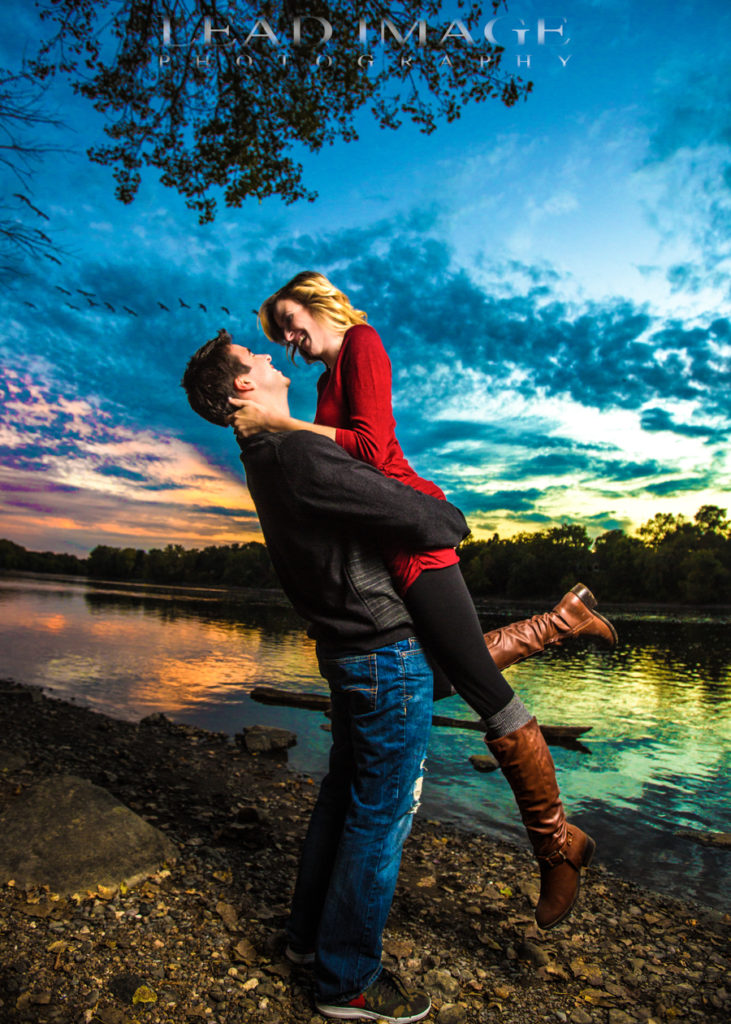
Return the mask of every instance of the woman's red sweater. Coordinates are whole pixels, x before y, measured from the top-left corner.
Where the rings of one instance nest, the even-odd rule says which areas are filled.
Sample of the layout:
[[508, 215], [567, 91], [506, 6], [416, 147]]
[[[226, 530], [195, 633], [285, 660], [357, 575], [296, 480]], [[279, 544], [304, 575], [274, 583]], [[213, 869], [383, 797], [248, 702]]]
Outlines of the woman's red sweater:
[[[318, 380], [318, 399], [315, 424], [336, 427], [336, 442], [352, 456], [374, 466], [387, 476], [398, 480], [422, 492], [444, 500], [446, 496], [437, 485], [417, 475], [405, 458], [395, 435], [395, 422], [392, 409], [391, 364], [377, 332], [368, 325], [356, 325], [347, 331], [334, 368], [325, 371]], [[442, 568], [457, 563], [460, 559], [453, 548], [434, 551], [420, 552], [386, 551], [389, 569], [402, 596], [424, 569]]]

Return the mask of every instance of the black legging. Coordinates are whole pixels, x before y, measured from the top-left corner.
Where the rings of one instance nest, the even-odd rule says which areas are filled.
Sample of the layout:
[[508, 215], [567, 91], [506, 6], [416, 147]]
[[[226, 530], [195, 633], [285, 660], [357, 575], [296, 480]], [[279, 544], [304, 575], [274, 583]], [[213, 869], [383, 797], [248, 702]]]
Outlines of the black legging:
[[444, 673], [456, 691], [485, 721], [504, 708], [514, 696], [514, 692], [501, 673], [487, 650], [482, 629], [473, 602], [457, 564], [444, 568], [423, 571], [407, 591], [404, 601], [416, 627], [417, 636]]

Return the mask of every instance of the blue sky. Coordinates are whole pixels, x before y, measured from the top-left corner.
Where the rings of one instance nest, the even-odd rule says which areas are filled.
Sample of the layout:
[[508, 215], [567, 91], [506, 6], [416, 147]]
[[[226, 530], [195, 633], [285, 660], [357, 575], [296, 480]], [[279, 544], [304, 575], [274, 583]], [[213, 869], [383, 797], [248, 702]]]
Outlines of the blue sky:
[[[508, 110], [496, 102], [465, 109], [461, 120], [425, 137], [408, 125], [389, 133], [360, 118], [360, 141], [301, 155], [307, 185], [320, 193], [316, 203], [248, 202], [205, 226], [149, 171], [130, 207], [114, 200], [112, 171], [88, 162], [85, 148], [101, 139], [101, 119], [57, 80], [43, 101], [66, 127], [46, 137], [64, 152], [48, 154], [34, 172], [30, 193], [5, 174], [4, 195], [23, 190], [50, 217], [42, 226], [64, 250], [61, 266], [45, 259], [1, 280], [3, 400], [0, 412], [0, 535], [32, 548], [83, 553], [98, 543], [147, 548], [175, 542], [193, 546], [261, 538], [231, 434], [191, 414], [178, 383], [189, 354], [223, 325], [242, 343], [271, 353], [283, 369], [284, 353], [266, 341], [251, 310], [300, 268], [325, 271], [368, 314], [392, 357], [398, 438], [417, 471], [439, 482], [479, 535], [537, 529], [563, 522], [585, 523], [593, 536], [617, 526], [630, 531], [659, 511], [691, 515], [705, 502], [728, 508], [731, 185], [731, 11], [724, 0], [685, 4], [679, 14], [659, 2], [573, 0], [548, 4], [515, 0], [494, 33], [507, 44], [504, 60], [536, 83], [528, 100]], [[1, 63], [10, 68], [29, 50], [38, 30], [28, 3], [10, 3]], [[312, 418], [317, 367], [292, 369], [291, 405], [296, 416]], [[536, 43], [538, 19], [565, 31]]]

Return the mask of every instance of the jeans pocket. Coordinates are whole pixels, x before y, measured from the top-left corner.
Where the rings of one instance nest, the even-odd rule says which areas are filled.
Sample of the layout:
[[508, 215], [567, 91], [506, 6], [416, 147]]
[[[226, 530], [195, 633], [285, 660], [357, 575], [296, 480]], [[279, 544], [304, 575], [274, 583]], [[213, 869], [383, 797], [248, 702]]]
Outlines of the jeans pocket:
[[[404, 708], [416, 696], [421, 696], [419, 688], [414, 691], [414, 682], [424, 674], [431, 680], [433, 674], [422, 647], [410, 647], [398, 652], [401, 662], [402, 678], [404, 682], [403, 697]], [[429, 691], [430, 697], [433, 691], [433, 680]]]
[[337, 659], [319, 659], [319, 666], [321, 674], [329, 684], [334, 697], [341, 695], [348, 698], [354, 713], [364, 713], [375, 710], [378, 696], [378, 664], [376, 654], [355, 655]]

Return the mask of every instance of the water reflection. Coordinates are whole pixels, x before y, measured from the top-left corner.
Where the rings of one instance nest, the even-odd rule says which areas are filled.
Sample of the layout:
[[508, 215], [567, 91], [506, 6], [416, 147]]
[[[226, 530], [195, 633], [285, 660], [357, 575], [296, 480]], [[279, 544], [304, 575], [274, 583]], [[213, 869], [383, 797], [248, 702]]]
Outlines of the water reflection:
[[[727, 616], [627, 617], [615, 617], [622, 642], [610, 653], [587, 647], [553, 650], [509, 670], [509, 681], [545, 724], [592, 726], [582, 739], [589, 750], [552, 748], [566, 805], [598, 837], [603, 862], [637, 880], [722, 906], [728, 889], [729, 851], [704, 847], [674, 833], [680, 828], [729, 832], [731, 737], [731, 633]], [[280, 723], [298, 733], [299, 743], [290, 756], [296, 767], [318, 774], [325, 770], [328, 739], [319, 714], [256, 705], [245, 696], [256, 685], [324, 691], [312, 646], [297, 615], [270, 595], [248, 594], [245, 601], [225, 591], [116, 585], [8, 576], [0, 578], [2, 672], [20, 681], [40, 685], [114, 715], [136, 719], [157, 710], [177, 719], [232, 733], [253, 722]], [[467, 762], [469, 754], [485, 752], [480, 733], [437, 728], [433, 734], [424, 803], [426, 815], [453, 818], [465, 825], [518, 836], [522, 831], [510, 791], [498, 773], [478, 776]], [[502, 609], [482, 615], [486, 629], [527, 613]], [[457, 698], [441, 703], [438, 713], [454, 717], [474, 717]]]
[[[154, 590], [87, 589], [81, 582], [70, 583], [62, 593], [57, 585], [6, 579], [0, 582], [3, 619], [0, 634], [4, 655], [4, 671], [20, 680], [54, 688], [59, 695], [80, 697], [98, 710], [135, 719], [157, 710], [175, 714], [202, 703], [228, 700], [265, 682], [297, 690], [311, 685], [317, 674], [313, 645], [303, 634], [300, 621], [287, 606], [242, 605], [216, 597], [187, 599], [185, 595]], [[63, 602], [63, 614], [50, 610], [59, 600]]]

